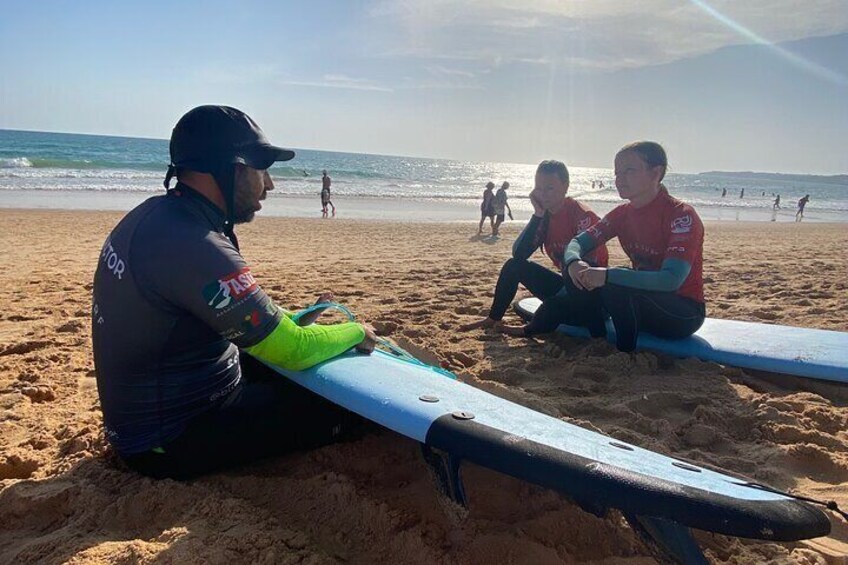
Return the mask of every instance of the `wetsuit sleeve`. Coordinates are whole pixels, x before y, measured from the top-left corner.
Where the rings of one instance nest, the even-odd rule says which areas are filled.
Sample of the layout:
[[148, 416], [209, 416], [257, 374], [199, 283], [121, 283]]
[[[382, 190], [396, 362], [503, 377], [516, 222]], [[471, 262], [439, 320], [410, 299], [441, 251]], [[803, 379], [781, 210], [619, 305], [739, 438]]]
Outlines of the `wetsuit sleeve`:
[[582, 232], [569, 242], [565, 250], [563, 260], [564, 271], [571, 263], [580, 260], [597, 246], [597, 242], [586, 232]]
[[136, 248], [135, 261], [140, 265], [137, 283], [144, 291], [146, 297], [178, 315], [185, 312], [204, 322], [210, 329], [242, 348], [254, 345], [270, 334], [284, 316], [257, 282], [249, 266], [228, 239], [222, 234], [213, 232], [181, 233], [169, 237], [166, 245], [147, 243]]
[[550, 217], [546, 214], [542, 219], [534, 214], [513, 244], [512, 254], [515, 259], [526, 260], [541, 246]]
[[598, 246], [607, 242], [618, 234], [618, 226], [621, 216], [625, 212], [624, 208], [621, 206], [614, 209], [603, 218], [592, 225], [585, 231], [579, 234], [569, 243], [564, 252], [563, 263], [564, 269], [567, 269], [568, 265], [573, 262], [581, 259]]
[[685, 281], [691, 270], [691, 264], [683, 260], [672, 258], [665, 258], [659, 271], [637, 271], [632, 269], [620, 267], [610, 268], [607, 275], [607, 282], [627, 287], [647, 290], [673, 292], [679, 289]]
[[352, 322], [330, 325], [322, 325], [314, 324], [303, 327], [299, 326], [288, 317], [284, 316], [272, 333], [258, 343], [245, 349], [252, 355], [262, 360], [289, 370], [303, 370], [340, 354], [361, 342], [365, 336], [364, 328], [359, 324]]

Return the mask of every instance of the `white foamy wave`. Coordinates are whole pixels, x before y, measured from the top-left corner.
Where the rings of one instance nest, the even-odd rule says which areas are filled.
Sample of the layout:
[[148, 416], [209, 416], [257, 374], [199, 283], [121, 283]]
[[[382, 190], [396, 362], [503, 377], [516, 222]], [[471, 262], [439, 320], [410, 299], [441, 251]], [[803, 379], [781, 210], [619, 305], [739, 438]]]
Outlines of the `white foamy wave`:
[[23, 157], [17, 158], [0, 158], [0, 168], [24, 168], [31, 167], [34, 165], [27, 158]]

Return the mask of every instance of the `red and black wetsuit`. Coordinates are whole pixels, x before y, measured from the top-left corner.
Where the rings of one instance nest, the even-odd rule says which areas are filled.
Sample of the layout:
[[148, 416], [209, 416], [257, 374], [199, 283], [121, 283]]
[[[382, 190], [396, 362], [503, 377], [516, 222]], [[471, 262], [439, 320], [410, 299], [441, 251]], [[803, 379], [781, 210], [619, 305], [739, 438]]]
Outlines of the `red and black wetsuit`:
[[703, 224], [694, 208], [668, 194], [663, 187], [659, 193], [647, 206], [636, 208], [630, 203], [620, 205], [570, 243], [565, 254], [566, 265], [584, 256], [597, 246], [617, 236], [633, 268], [614, 267], [607, 271], [607, 283], [599, 290], [603, 307], [612, 319], [616, 330], [618, 348], [624, 351], [635, 350], [638, 333], [643, 330], [663, 338], [677, 339], [690, 336], [702, 325], [705, 315], [702, 268], [704, 229]]
[[[582, 318], [575, 311], [580, 308], [572, 299], [564, 300], [563, 279], [561, 274], [563, 253], [566, 246], [575, 236], [598, 221], [598, 216], [585, 205], [571, 198], [565, 198], [563, 206], [554, 215], [547, 212], [543, 217], [533, 216], [514, 243], [512, 256], [501, 269], [489, 315], [494, 320], [501, 320], [515, 296], [519, 283], [524, 285], [533, 295], [541, 299], [543, 303], [535, 317], [525, 329], [526, 334], [550, 332], [562, 323], [578, 323]], [[607, 266], [608, 254], [605, 245], [600, 245], [588, 255], [588, 260], [597, 266]], [[556, 272], [528, 259], [540, 246], [556, 266]]]

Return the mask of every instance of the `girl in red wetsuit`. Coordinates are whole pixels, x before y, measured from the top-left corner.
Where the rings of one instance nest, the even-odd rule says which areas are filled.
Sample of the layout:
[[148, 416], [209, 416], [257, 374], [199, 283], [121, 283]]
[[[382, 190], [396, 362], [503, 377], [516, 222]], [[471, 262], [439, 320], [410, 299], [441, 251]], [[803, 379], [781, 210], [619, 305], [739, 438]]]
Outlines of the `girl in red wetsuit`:
[[[593, 336], [605, 333], [603, 319], [594, 316], [594, 309], [588, 308], [588, 319], [584, 314], [585, 300], [591, 293], [573, 288], [568, 292], [564, 288], [562, 257], [566, 245], [579, 233], [598, 221], [598, 216], [587, 206], [567, 196], [569, 185], [569, 173], [564, 163], [552, 159], [539, 163], [534, 180], [535, 186], [529, 197], [534, 208], [534, 214], [514, 243], [511, 258], [504, 263], [497, 281], [492, 305], [486, 318], [463, 326], [463, 330], [487, 327], [494, 327], [507, 334], [528, 336], [553, 331], [561, 323], [587, 325]], [[529, 324], [522, 326], [509, 326], [502, 323], [502, 318], [517, 293], [519, 284], [523, 285], [535, 296], [544, 301]], [[587, 254], [586, 260], [593, 265], [607, 266], [608, 255], [605, 246], [601, 244]], [[541, 247], [554, 265], [554, 270], [528, 259]]]
[[[566, 248], [564, 262], [569, 280], [576, 288], [589, 291], [597, 300], [599, 317], [605, 309], [615, 325], [617, 349], [630, 352], [635, 349], [639, 332], [646, 331], [660, 337], [674, 339], [688, 337], [700, 328], [705, 318], [702, 272], [703, 225], [694, 208], [670, 195], [662, 182], [667, 169], [667, 157], [663, 147], [654, 142], [640, 141], [623, 147], [615, 157], [615, 182], [620, 196], [630, 201], [615, 208], [599, 222], [573, 239]], [[593, 267], [582, 259], [586, 254], [616, 236], [632, 264], [632, 268], [614, 267]]]

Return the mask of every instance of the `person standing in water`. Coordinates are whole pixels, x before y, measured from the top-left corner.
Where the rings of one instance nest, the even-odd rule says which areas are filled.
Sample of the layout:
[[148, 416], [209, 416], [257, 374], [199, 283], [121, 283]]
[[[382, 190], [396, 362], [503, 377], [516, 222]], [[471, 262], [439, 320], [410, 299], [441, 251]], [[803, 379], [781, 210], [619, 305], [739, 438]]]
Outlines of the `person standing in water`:
[[331, 200], [331, 177], [329, 177], [327, 171], [323, 169], [322, 174], [322, 189], [321, 193], [322, 211], [323, 217], [328, 217], [328, 206], [332, 208], [332, 216], [336, 216], [336, 210], [334, 205]]
[[810, 195], [808, 194], [803, 197], [804, 198], [799, 199], [797, 207], [796, 218], [796, 222], [802, 221], [804, 214], [804, 210], [806, 205], [810, 199]]
[[[704, 231], [703, 224], [693, 207], [671, 196], [662, 182], [668, 166], [665, 150], [657, 142], [641, 141], [624, 146], [615, 157], [615, 183], [620, 196], [629, 201], [615, 208], [600, 221], [573, 239], [566, 248], [564, 262], [568, 280], [577, 289], [588, 291], [598, 320], [608, 313], [615, 327], [617, 349], [629, 353], [635, 349], [639, 332], [646, 331], [664, 339], [680, 339], [690, 336], [700, 328], [705, 318], [702, 267]], [[596, 247], [616, 237], [631, 261], [632, 268], [593, 267], [585, 259]]]
[[494, 211], [496, 215], [492, 236], [496, 238], [499, 234], [499, 228], [505, 219], [505, 212], [507, 212], [511, 221], [514, 217], [508, 204], [508, 197], [506, 192], [510, 185], [505, 181], [495, 195], [494, 200]]
[[780, 208], [780, 204], [781, 196], [778, 194], [773, 204], [773, 210], [779, 210]]
[[[563, 287], [562, 260], [565, 247], [572, 238], [599, 220], [598, 216], [587, 206], [567, 196], [569, 185], [569, 173], [564, 163], [554, 160], [545, 160], [538, 165], [530, 198], [535, 212], [512, 246], [512, 256], [503, 265], [495, 287], [495, 295], [486, 318], [461, 326], [462, 331], [488, 327], [513, 335], [532, 335], [551, 332], [561, 323], [583, 325], [581, 296], [588, 293], [574, 290], [566, 294]], [[520, 283], [543, 302], [531, 322], [524, 326], [505, 326], [502, 319], [516, 294]], [[593, 266], [606, 266], [608, 261], [607, 249], [602, 243], [586, 256]], [[540, 247], [550, 259], [555, 271], [529, 259]], [[602, 318], [599, 327], [591, 328], [589, 332], [604, 334]]]
[[482, 228], [485, 221], [488, 218], [490, 222], [490, 226], [492, 230], [492, 234], [494, 234], [494, 195], [493, 191], [494, 187], [494, 183], [490, 181], [487, 184], [483, 194], [483, 199], [481, 205], [481, 217], [478, 228], [478, 235], [482, 235]]
[[726, 197], [727, 192], [727, 188], [726, 187], [722, 189], [722, 197]]
[[745, 189], [743, 187], [740, 191], [740, 195], [739, 198], [742, 199], [744, 198]]

